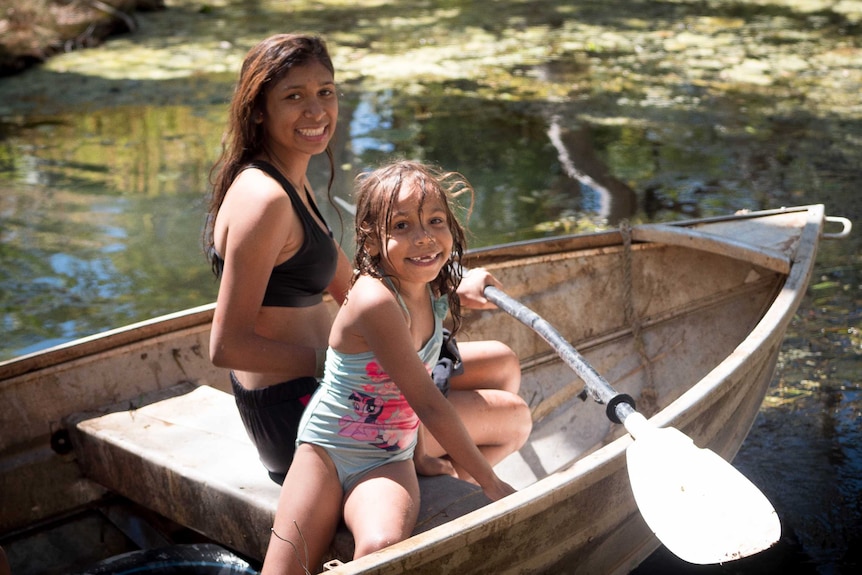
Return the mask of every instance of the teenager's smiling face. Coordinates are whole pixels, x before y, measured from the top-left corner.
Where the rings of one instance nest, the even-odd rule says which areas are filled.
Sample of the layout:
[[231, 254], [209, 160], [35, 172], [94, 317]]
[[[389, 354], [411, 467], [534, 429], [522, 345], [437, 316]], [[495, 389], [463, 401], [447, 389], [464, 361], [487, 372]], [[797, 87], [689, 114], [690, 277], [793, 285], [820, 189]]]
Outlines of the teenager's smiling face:
[[393, 207], [392, 214], [387, 227], [386, 248], [381, 261], [385, 270], [399, 278], [402, 283], [408, 282], [425, 284], [434, 280], [450, 257], [453, 245], [453, 237], [449, 227], [448, 213], [443, 200], [435, 190], [428, 190], [428, 194], [422, 194], [422, 183], [416, 178], [403, 182]]
[[338, 101], [333, 74], [321, 63], [314, 61], [292, 68], [267, 91], [266, 98], [266, 109], [262, 119], [273, 145], [285, 150], [308, 155], [315, 155], [323, 152], [334, 134], [338, 112]]

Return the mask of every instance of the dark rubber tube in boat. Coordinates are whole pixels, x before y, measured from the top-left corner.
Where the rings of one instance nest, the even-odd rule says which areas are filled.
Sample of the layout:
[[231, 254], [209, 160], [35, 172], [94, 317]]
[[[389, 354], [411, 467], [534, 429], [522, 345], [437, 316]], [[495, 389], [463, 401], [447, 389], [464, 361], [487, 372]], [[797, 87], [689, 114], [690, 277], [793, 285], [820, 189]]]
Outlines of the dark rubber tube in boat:
[[82, 571], [77, 572], [76, 575], [238, 575], [258, 575], [258, 571], [254, 570], [249, 563], [222, 547], [214, 544], [186, 544], [134, 551], [108, 558]]

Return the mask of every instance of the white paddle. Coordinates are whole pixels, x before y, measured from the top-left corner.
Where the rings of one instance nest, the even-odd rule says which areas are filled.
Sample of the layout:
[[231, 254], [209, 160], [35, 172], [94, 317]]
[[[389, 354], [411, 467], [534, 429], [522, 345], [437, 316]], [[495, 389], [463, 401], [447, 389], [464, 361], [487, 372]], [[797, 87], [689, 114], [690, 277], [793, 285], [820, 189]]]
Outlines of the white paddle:
[[673, 428], [657, 428], [636, 411], [631, 397], [617, 393], [603, 377], [543, 318], [496, 287], [486, 286], [483, 293], [489, 300], [540, 335], [577, 374], [595, 400], [607, 405], [608, 418], [617, 423], [623, 423], [635, 441], [626, 449], [627, 469], [635, 501], [646, 523], [668, 550], [684, 560], [696, 564], [722, 563], [752, 555], [770, 547], [778, 541], [781, 531], [780, 521], [773, 507], [759, 489], [731, 465], [711, 450], [698, 448], [688, 436]]

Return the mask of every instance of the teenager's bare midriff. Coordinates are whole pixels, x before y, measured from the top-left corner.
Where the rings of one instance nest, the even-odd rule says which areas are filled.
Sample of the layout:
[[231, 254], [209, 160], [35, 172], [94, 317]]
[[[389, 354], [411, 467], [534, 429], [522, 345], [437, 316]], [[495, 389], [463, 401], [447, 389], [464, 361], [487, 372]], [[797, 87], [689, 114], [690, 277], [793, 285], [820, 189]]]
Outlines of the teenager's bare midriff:
[[241, 384], [248, 389], [253, 389], [267, 386], [301, 377], [315, 376], [317, 367], [317, 354], [315, 350], [326, 350], [332, 321], [332, 314], [337, 310], [332, 302], [324, 302], [313, 306], [296, 308], [284, 307], [262, 307], [256, 323], [256, 331], [267, 338], [304, 347], [305, 349], [296, 353], [296, 361], [292, 362], [290, 370], [277, 373], [257, 373], [238, 371], [234, 372]]

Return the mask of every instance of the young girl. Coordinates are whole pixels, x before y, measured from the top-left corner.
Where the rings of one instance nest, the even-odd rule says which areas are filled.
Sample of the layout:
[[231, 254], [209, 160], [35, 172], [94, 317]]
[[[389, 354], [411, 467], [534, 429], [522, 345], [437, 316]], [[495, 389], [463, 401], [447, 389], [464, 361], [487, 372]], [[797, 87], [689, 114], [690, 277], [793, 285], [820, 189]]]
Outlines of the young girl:
[[464, 234], [449, 205], [448, 196], [455, 187], [473, 192], [457, 174], [443, 174], [415, 162], [402, 161], [376, 170], [363, 178], [357, 193], [355, 274], [352, 287], [335, 319], [330, 333], [324, 378], [300, 421], [295, 458], [283, 485], [262, 574], [304, 573], [318, 566], [342, 517], [355, 538], [355, 559], [409, 537], [417, 520], [420, 493], [413, 460], [420, 420], [459, 467], [478, 483], [490, 499], [496, 500], [514, 492], [513, 488], [499, 479], [466, 430], [456, 412], [434, 384], [429, 373], [438, 359], [443, 339], [442, 322], [448, 311], [452, 313], [454, 333], [460, 326], [460, 305], [456, 291], [460, 278], [458, 264], [464, 249]]

